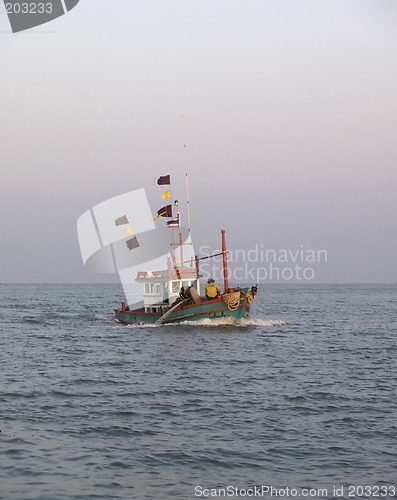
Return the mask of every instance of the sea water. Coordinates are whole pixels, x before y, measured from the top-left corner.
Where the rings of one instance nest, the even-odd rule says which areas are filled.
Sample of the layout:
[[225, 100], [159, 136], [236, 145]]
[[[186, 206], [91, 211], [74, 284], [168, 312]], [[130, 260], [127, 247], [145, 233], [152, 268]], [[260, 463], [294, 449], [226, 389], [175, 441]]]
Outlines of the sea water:
[[124, 299], [119, 285], [0, 285], [0, 499], [10, 500], [222, 498], [389, 498], [397, 496], [397, 285], [262, 285], [252, 308], [252, 317], [238, 325], [220, 321], [143, 327], [122, 325], [113, 319], [112, 310]]

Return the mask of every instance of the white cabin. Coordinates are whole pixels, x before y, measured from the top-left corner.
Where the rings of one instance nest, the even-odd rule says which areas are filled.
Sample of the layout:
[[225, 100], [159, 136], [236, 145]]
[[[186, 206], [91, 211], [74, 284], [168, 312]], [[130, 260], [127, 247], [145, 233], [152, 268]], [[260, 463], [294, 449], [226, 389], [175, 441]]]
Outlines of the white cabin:
[[151, 313], [165, 310], [178, 298], [181, 288], [194, 287], [200, 295], [200, 287], [199, 276], [196, 268], [188, 267], [182, 267], [175, 270], [169, 266], [166, 271], [146, 272], [138, 272], [136, 281], [142, 283], [144, 288], [143, 293], [145, 312]]

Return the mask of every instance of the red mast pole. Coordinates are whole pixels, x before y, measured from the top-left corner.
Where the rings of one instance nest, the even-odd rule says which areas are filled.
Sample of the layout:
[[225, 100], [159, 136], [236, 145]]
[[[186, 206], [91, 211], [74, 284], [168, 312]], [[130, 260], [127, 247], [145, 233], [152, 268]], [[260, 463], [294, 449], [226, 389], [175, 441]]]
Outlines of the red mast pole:
[[195, 255], [196, 270], [197, 278], [199, 278], [199, 260], [198, 255]]
[[227, 254], [226, 241], [225, 234], [225, 230], [221, 229], [222, 239], [222, 246], [223, 266], [224, 287], [224, 292], [227, 293], [229, 288], [228, 277], [228, 269]]

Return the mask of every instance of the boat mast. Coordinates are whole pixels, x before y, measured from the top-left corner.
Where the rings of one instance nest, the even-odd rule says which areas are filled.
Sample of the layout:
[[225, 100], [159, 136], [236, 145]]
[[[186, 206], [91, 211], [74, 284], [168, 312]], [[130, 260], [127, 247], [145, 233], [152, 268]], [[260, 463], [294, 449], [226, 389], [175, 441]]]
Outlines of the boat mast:
[[225, 230], [223, 229], [221, 230], [222, 238], [222, 246], [223, 266], [224, 287], [224, 293], [227, 293], [229, 288], [228, 275], [228, 271], [227, 252], [226, 243]]
[[[174, 239], [174, 232], [175, 231], [171, 230], [172, 236], [172, 241], [171, 246], [173, 250], [173, 255], [172, 253], [174, 269], [177, 265], [177, 262], [175, 253], [174, 251], [177, 244]], [[177, 202], [172, 203], [173, 198], [172, 197], [172, 192], [171, 181], [170, 183], [170, 191], [171, 211], [171, 218], [173, 219], [175, 218], [174, 213], [175, 215], [175, 207], [177, 207]], [[179, 216], [178, 214], [178, 218], [179, 220]]]
[[184, 160], [185, 172], [186, 196], [187, 209], [188, 227], [188, 235], [190, 236], [191, 231], [190, 210], [189, 190], [188, 173], [188, 160], [186, 142], [186, 134], [184, 117], [182, 114], [183, 136]]
[[190, 206], [189, 186], [188, 165], [188, 157], [186, 139], [186, 130], [185, 126], [184, 115], [181, 115], [182, 119], [183, 147], [184, 155], [185, 177], [186, 198], [187, 212], [188, 234], [188, 245], [190, 245], [190, 249], [189, 254], [190, 263], [192, 266], [193, 259], [192, 250], [191, 229]]
[[183, 245], [182, 227], [181, 222], [180, 213], [178, 210], [177, 215], [179, 227], [179, 235], [180, 253], [180, 267], [184, 267]]

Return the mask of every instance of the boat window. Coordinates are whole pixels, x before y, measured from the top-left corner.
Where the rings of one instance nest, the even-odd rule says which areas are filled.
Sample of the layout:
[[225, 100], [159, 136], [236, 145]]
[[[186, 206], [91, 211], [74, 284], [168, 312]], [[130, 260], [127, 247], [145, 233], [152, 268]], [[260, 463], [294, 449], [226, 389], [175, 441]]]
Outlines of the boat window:
[[196, 290], [197, 288], [197, 280], [192, 280], [191, 282], [191, 286], [195, 288]]
[[155, 293], [155, 285], [154, 283], [150, 283], [150, 291], [151, 293]]
[[189, 281], [184, 281], [183, 280], [182, 285], [184, 288], [189, 286]]
[[158, 294], [161, 293], [161, 286], [162, 285], [158, 284], [156, 286], [156, 291]]
[[145, 293], [149, 293], [149, 284], [147, 283], [145, 283], [144, 288]]
[[174, 293], [178, 293], [179, 291], [179, 282], [177, 281], [173, 281], [172, 284], [172, 292]]

